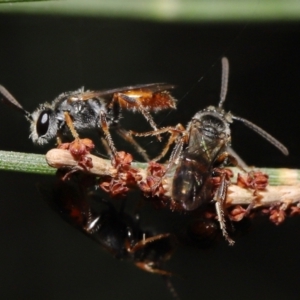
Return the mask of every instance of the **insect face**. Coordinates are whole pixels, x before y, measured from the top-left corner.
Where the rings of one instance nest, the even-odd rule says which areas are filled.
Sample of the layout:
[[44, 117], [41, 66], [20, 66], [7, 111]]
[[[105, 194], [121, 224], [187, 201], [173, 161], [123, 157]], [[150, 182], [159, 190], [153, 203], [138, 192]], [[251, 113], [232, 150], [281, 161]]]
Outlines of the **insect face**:
[[193, 152], [199, 154], [199, 150], [204, 155], [206, 155], [208, 160], [213, 160], [221, 150], [230, 145], [231, 135], [229, 124], [232, 122], [230, 113], [226, 113], [222, 109], [211, 106], [199, 112], [192, 118], [192, 120], [188, 126], [187, 130], [189, 133], [188, 152], [192, 153]]
[[[53, 139], [61, 135], [67, 134], [70, 129], [64, 114], [66, 111], [70, 116], [73, 128], [79, 131], [86, 129], [96, 128], [100, 126], [99, 119], [100, 118], [99, 113], [100, 110], [107, 114], [107, 109], [103, 99], [97, 99], [93, 93], [84, 91], [82, 87], [81, 89], [71, 92], [64, 93], [60, 95], [50, 104], [48, 103], [42, 104], [31, 114], [24, 110], [22, 111], [31, 124], [30, 129], [31, 132], [30, 137], [35, 144], [42, 145], [47, 144]], [[85, 100], [80, 100], [83, 94], [85, 94], [89, 93], [90, 98]]]

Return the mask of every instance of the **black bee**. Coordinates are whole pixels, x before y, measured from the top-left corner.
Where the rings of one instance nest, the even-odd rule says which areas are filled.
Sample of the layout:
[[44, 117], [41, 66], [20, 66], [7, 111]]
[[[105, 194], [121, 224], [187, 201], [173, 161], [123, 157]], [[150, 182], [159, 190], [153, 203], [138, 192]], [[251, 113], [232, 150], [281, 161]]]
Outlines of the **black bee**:
[[[265, 131], [256, 125], [249, 121], [224, 110], [223, 105], [226, 97], [229, 73], [229, 64], [227, 58], [222, 58], [222, 81], [220, 97], [220, 101], [218, 107], [210, 106], [196, 113], [192, 119], [188, 124], [186, 130], [180, 123], [175, 127], [168, 127], [147, 133], [135, 134], [139, 136], [155, 135], [170, 131], [171, 135], [168, 143], [159, 158], [165, 155], [171, 144], [175, 142], [175, 146], [171, 154], [169, 162], [166, 169], [166, 173], [170, 174], [175, 168], [175, 173], [173, 180], [171, 195], [171, 210], [192, 211], [212, 202], [211, 201], [215, 202], [216, 210], [221, 228], [224, 235], [231, 245], [235, 242], [229, 238], [226, 229], [224, 215], [224, 207], [229, 180], [228, 175], [223, 167], [229, 164], [239, 166], [238, 161], [234, 156], [230, 154], [231, 136], [230, 124], [235, 120], [240, 121], [250, 128], [255, 131], [280, 150], [283, 154], [288, 155], [288, 151], [286, 147]], [[213, 178], [219, 177], [218, 184], [216, 187]]]
[[175, 108], [176, 104], [175, 100], [167, 90], [174, 88], [173, 85], [162, 83], [153, 83], [151, 84], [146, 84], [130, 86], [108, 90], [98, 91], [86, 91], [82, 88], [75, 91], [67, 92], [61, 94], [50, 103], [41, 104], [32, 114], [25, 110], [22, 106], [4, 87], [0, 85], [0, 93], [3, 97], [4, 101], [23, 113], [30, 123], [30, 137], [34, 143], [41, 145], [49, 143], [55, 136], [60, 144], [62, 135], [71, 132], [74, 138], [79, 138], [78, 133], [84, 130], [100, 129], [103, 131], [109, 147], [114, 155], [116, 151], [109, 132], [109, 127], [115, 127], [120, 135], [135, 146], [141, 155], [146, 159], [148, 158], [144, 151], [133, 139], [127, 132], [118, 125], [122, 109], [133, 111], [139, 111], [146, 119], [154, 130], [158, 129], [150, 113], [164, 109]]

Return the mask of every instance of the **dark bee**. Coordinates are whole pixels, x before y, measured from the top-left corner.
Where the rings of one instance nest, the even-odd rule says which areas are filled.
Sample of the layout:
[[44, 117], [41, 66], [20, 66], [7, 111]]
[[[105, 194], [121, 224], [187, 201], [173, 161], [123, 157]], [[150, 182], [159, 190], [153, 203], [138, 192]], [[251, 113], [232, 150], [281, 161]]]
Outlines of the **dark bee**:
[[[167, 145], [159, 157], [160, 158], [166, 154], [169, 147], [175, 141], [176, 144], [173, 150], [165, 172], [170, 174], [175, 169], [172, 187], [171, 196], [171, 209], [185, 211], [193, 211], [209, 203], [214, 202], [221, 229], [224, 236], [232, 246], [234, 242], [229, 237], [226, 230], [224, 214], [226, 194], [229, 183], [229, 177], [226, 171], [223, 167], [229, 164], [239, 166], [238, 161], [234, 156], [230, 154], [231, 136], [230, 124], [235, 120], [239, 120], [251, 129], [255, 131], [280, 150], [283, 154], [288, 155], [288, 149], [273, 137], [258, 126], [249, 121], [224, 110], [223, 105], [227, 92], [229, 69], [229, 64], [227, 58], [222, 58], [222, 81], [220, 97], [220, 101], [218, 107], [210, 106], [203, 110], [197, 112], [188, 125], [186, 129], [180, 124], [175, 127], [168, 127], [152, 132], [138, 134], [136, 135], [143, 136], [160, 134], [164, 132], [170, 132], [171, 136]], [[218, 186], [213, 185], [213, 177], [219, 177]], [[157, 188], [159, 183], [153, 187]]]
[[166, 91], [175, 87], [164, 83], [153, 83], [150, 84], [130, 86], [108, 90], [98, 91], [86, 91], [82, 88], [75, 91], [63, 93], [50, 103], [41, 104], [32, 114], [26, 111], [19, 103], [4, 87], [0, 85], [0, 93], [4, 97], [4, 101], [23, 113], [31, 124], [30, 129], [31, 132], [30, 137], [34, 143], [41, 145], [49, 143], [52, 139], [56, 137], [60, 144], [62, 135], [71, 132], [74, 138], [79, 138], [78, 133], [84, 130], [97, 129], [101, 129], [104, 133], [110, 149], [114, 153], [116, 152], [109, 131], [109, 127], [115, 127], [120, 135], [126, 140], [133, 143], [139, 152], [147, 159], [145, 152], [128, 134], [126, 130], [122, 129], [118, 125], [122, 109], [133, 111], [139, 111], [146, 119], [154, 130], [158, 129], [150, 113], [164, 109], [175, 108], [176, 106], [174, 98]]

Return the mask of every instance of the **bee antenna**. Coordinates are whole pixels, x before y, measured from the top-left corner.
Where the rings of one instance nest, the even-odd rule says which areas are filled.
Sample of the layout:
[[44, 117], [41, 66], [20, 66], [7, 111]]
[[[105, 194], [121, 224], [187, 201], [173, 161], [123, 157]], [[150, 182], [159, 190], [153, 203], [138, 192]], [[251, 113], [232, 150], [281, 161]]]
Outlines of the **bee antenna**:
[[280, 142], [264, 130], [258, 126], [251, 122], [243, 118], [237, 116], [233, 116], [232, 114], [232, 119], [240, 121], [246, 125], [246, 126], [254, 131], [260, 135], [265, 139], [272, 144], [281, 151], [284, 155], [288, 155], [289, 153], [288, 149]]
[[7, 104], [10, 105], [17, 110], [20, 111], [24, 114], [27, 119], [32, 120], [32, 117], [30, 113], [24, 109], [21, 105], [4, 86], [0, 85], [0, 94], [5, 98], [1, 99]]
[[222, 65], [222, 69], [221, 84], [220, 101], [218, 105], [221, 109], [226, 98], [228, 88], [229, 70], [229, 63], [227, 58], [225, 57], [223, 57], [221, 61]]

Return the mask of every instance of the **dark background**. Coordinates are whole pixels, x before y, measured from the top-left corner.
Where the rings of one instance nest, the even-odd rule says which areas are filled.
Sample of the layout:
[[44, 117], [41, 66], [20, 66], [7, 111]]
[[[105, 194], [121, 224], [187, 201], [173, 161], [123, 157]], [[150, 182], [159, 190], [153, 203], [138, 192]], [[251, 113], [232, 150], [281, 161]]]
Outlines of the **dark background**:
[[[163, 125], [186, 124], [197, 111], [210, 104], [217, 104], [220, 90], [220, 57], [228, 56], [230, 63], [229, 93], [224, 107], [254, 122], [275, 136], [289, 148], [291, 156], [285, 157], [276, 149], [241, 124], [232, 125], [233, 147], [249, 165], [272, 167], [300, 168], [300, 160], [298, 156], [299, 141], [300, 59], [299, 50], [300, 24], [296, 23], [176, 24], [108, 19], [72, 18], [63, 17], [7, 15], [1, 14], [0, 19], [1, 45], [0, 50], [0, 81], [29, 111], [33, 111], [39, 103], [49, 101], [62, 92], [76, 89], [82, 86], [92, 89], [105, 89], [141, 83], [164, 82], [175, 83], [178, 87], [173, 93], [179, 101], [177, 110], [166, 117], [161, 115], [156, 119]], [[171, 298], [160, 277], [140, 271], [131, 264], [115, 260], [96, 244], [63, 222], [43, 201], [36, 187], [36, 183], [52, 181], [50, 177], [6, 172], [1, 172], [0, 229], [0, 297], [4, 299], [75, 299], [167, 299]], [[173, 282], [182, 299], [283, 299], [298, 299], [300, 261], [299, 257], [300, 245], [299, 241], [300, 220], [296, 217], [277, 227], [266, 220], [255, 222], [249, 235], [238, 239], [234, 247], [229, 247], [223, 240], [214, 248], [205, 251], [191, 248], [180, 247], [166, 267], [178, 275], [173, 277]], [[0, 110], [0, 150], [45, 153], [46, 149], [33, 146], [28, 138], [29, 132], [28, 125], [22, 115], [3, 105]], [[125, 128], [140, 130], [149, 128], [138, 115], [123, 119]], [[153, 223], [160, 216], [153, 211]], [[149, 150], [156, 149], [156, 145], [149, 145]]]

